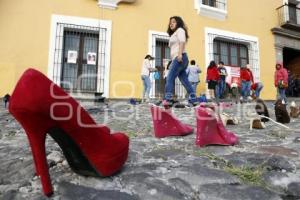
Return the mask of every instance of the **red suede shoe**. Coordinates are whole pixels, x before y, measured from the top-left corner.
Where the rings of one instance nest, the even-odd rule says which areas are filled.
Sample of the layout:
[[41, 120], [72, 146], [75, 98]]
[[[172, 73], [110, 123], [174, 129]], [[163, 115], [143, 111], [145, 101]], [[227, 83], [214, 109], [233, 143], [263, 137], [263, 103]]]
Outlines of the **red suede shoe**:
[[238, 138], [231, 132], [227, 130], [226, 129], [223, 124], [219, 116], [217, 120], [213, 110], [208, 108], [198, 107], [196, 110], [197, 121], [197, 125], [196, 144], [202, 147], [204, 146], [213, 144], [218, 145], [233, 145], [237, 143], [238, 142]]
[[87, 112], [71, 97], [58, 86], [51, 81], [44, 75], [38, 71], [33, 69], [27, 69], [18, 82], [12, 95], [10, 100], [9, 109], [10, 113], [18, 120], [25, 130], [29, 140], [35, 164], [36, 172], [40, 177], [45, 196], [50, 196], [53, 192], [51, 181], [49, 174], [45, 151], [45, 141], [47, 133], [56, 141], [61, 148], [72, 170], [77, 173], [82, 175], [99, 176], [109, 176], [119, 171], [127, 159], [129, 146], [129, 141], [127, 136], [122, 133], [111, 134], [110, 129], [103, 125], [97, 125]]
[[151, 110], [155, 137], [160, 138], [171, 136], [182, 136], [187, 135], [193, 133], [193, 128], [188, 125], [182, 123], [175, 117], [170, 113], [170, 111], [163, 110], [156, 106], [151, 106]]

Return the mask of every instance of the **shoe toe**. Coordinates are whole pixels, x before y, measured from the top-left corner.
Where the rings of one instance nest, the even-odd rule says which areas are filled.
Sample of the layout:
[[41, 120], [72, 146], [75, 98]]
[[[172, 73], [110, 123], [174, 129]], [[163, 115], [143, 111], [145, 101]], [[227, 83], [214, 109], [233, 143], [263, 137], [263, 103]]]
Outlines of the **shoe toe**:
[[129, 143], [129, 139], [127, 135], [123, 133], [119, 132], [112, 134], [113, 138], [114, 137], [116, 144], [118, 144], [124, 148], [127, 148], [128, 150]]

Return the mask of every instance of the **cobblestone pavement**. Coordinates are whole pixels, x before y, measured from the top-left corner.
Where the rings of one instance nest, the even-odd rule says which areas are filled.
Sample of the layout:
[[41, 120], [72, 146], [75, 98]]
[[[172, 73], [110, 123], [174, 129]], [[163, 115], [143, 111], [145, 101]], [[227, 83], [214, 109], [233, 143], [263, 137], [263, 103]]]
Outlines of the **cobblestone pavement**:
[[[246, 107], [254, 112], [253, 106], [246, 104], [235, 104], [225, 109], [224, 112], [234, 114], [241, 122], [237, 125], [230, 125], [226, 127], [237, 134], [240, 140], [239, 144], [235, 146], [210, 146], [203, 148], [195, 146], [195, 133], [184, 137], [171, 137], [160, 139], [153, 137], [152, 121], [150, 111], [150, 105], [144, 104], [133, 106], [124, 102], [111, 102], [107, 105], [88, 105], [84, 106], [98, 123], [105, 123], [114, 131], [122, 131], [130, 136], [130, 150], [128, 160], [120, 173], [112, 177], [102, 178], [86, 177], [75, 174], [69, 167], [58, 145], [49, 136], [47, 140], [47, 155], [52, 181], [55, 191], [51, 199], [81, 199], [87, 200], [102, 199], [106, 200], [113, 199], [128, 200], [132, 199], [151, 200], [180, 200], [184, 199], [203, 200], [216, 200], [220, 199], [237, 200], [258, 199], [256, 200], [300, 199], [300, 118], [291, 120], [289, 126], [291, 130], [283, 128], [271, 122], [266, 123], [266, 129], [257, 129], [249, 130], [249, 121], [244, 115]], [[35, 176], [33, 162], [27, 139], [23, 129], [1, 104], [0, 116], [0, 199], [6, 200], [11, 199], [48, 199], [42, 195], [40, 182], [39, 178]], [[174, 114], [184, 122], [189, 124], [195, 128], [196, 121], [193, 108], [173, 109]], [[272, 118], [274, 119], [274, 109], [272, 101], [267, 103]]]

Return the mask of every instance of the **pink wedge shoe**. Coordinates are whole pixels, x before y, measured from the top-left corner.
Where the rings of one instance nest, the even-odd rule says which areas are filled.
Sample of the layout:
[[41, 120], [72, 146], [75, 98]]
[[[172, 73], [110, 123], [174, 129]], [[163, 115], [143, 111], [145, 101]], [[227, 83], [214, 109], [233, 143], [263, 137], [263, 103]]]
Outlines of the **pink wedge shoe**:
[[208, 145], [234, 145], [238, 142], [238, 138], [231, 132], [227, 130], [226, 129], [221, 121], [219, 116], [218, 115], [218, 120], [212, 113], [208, 113], [211, 111], [212, 112], [214, 111], [208, 108], [198, 107], [196, 110], [197, 119], [197, 123], [196, 144], [197, 145], [201, 147]]
[[151, 106], [151, 110], [155, 137], [160, 138], [171, 136], [184, 136], [193, 133], [193, 128], [179, 121], [177, 118], [167, 111], [159, 108], [160, 107], [155, 106]]

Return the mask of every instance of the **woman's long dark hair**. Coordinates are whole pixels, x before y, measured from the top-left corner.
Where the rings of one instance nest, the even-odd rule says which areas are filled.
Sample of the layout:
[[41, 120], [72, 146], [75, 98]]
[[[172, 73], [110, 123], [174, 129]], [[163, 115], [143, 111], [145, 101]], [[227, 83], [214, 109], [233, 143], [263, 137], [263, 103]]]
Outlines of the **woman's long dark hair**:
[[[185, 31], [186, 39], [187, 41], [189, 37], [187, 28], [184, 22], [181, 17], [177, 16], [172, 16], [171, 18], [170, 16], [168, 28], [167, 32], [169, 35], [170, 36], [179, 28], [183, 28]], [[171, 30], [170, 26], [170, 22], [172, 18], [173, 19], [175, 20], [177, 24], [175, 30]]]
[[172, 62], [172, 61], [169, 61], [166, 68], [168, 71], [170, 66]]
[[208, 68], [217, 67], [216, 63], [214, 62], [216, 61], [211, 61], [208, 67]]

